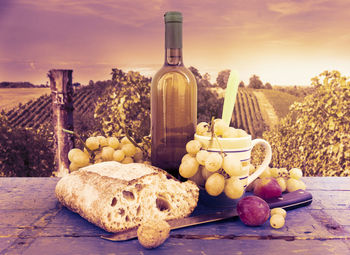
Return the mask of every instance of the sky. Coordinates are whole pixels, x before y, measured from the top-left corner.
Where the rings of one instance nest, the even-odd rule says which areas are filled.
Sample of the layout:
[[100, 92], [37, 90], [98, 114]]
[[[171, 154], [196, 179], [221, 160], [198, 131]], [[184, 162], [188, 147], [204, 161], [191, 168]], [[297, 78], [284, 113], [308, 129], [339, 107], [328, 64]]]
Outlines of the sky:
[[219, 71], [227, 69], [237, 70], [241, 79], [248, 85], [250, 76], [257, 75], [264, 83], [268, 82], [274, 85], [309, 85], [311, 79], [326, 70], [338, 70], [345, 76], [350, 76], [350, 0], [216, 0], [94, 0], [0, 0], [0, 81], [27, 81], [37, 84], [44, 84], [48, 81], [47, 74], [50, 69], [73, 69], [73, 82], [87, 83], [93, 81], [110, 79], [111, 68], [137, 71], [151, 77], [164, 63], [164, 23], [163, 16], [166, 11], [181, 11], [183, 15], [183, 55], [185, 67], [195, 66], [201, 74], [208, 72], [214, 82]]

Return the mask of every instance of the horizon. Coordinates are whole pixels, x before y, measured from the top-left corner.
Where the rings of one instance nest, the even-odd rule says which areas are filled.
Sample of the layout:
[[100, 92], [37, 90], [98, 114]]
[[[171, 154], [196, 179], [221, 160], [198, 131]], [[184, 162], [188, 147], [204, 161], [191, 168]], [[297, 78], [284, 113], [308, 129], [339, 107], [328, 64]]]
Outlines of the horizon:
[[229, 69], [238, 71], [241, 80], [247, 85], [251, 76], [257, 75], [264, 84], [268, 82], [280, 86], [307, 86], [311, 84], [311, 79], [326, 70], [337, 70], [349, 77], [350, 55], [348, 48], [350, 44], [350, 2], [345, 0], [300, 0], [296, 1], [276, 0], [223, 1], [220, 5], [211, 1], [188, 1], [152, 0], [146, 1], [138, 0], [131, 2], [125, 0], [111, 1], [79, 0], [72, 2], [68, 0], [2, 0], [0, 7], [0, 33], [3, 37], [0, 41], [0, 81], [21, 82], [30, 82], [37, 85], [48, 82], [47, 74], [50, 69], [73, 69], [73, 83], [88, 84], [89, 81], [107, 80], [111, 78], [111, 68], [118, 68], [124, 71], [133, 70], [150, 77], [162, 66], [164, 57], [164, 25], [163, 16], [166, 11], [177, 10], [183, 12], [183, 51], [185, 67], [194, 66], [201, 74], [210, 73], [211, 82], [215, 83], [217, 75], [222, 70]]

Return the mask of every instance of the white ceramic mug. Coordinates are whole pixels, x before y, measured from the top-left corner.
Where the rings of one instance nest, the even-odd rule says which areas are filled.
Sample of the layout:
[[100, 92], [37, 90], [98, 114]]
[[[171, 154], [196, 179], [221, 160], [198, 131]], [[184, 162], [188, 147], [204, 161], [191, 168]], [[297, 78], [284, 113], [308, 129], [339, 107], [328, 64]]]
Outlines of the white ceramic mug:
[[[234, 138], [213, 138], [205, 136], [200, 136], [195, 133], [195, 140], [201, 141], [201, 143], [208, 152], [220, 152], [222, 151], [227, 154], [234, 154], [238, 156], [242, 163], [244, 175], [238, 177], [244, 184], [245, 188], [256, 179], [261, 175], [268, 166], [271, 160], [272, 156], [272, 152], [270, 144], [266, 141], [262, 139], [256, 139], [252, 140], [251, 135], [248, 135], [244, 137]], [[251, 151], [254, 146], [260, 144], [265, 148], [265, 157], [261, 165], [257, 167], [256, 171], [251, 175], [249, 175], [249, 165], [251, 157]], [[225, 206], [232, 206], [232, 199], [228, 198], [224, 193], [216, 197], [211, 196], [206, 192], [204, 188], [201, 188], [201, 201], [204, 197], [204, 203], [211, 205], [214, 203], [214, 206], [220, 207]]]

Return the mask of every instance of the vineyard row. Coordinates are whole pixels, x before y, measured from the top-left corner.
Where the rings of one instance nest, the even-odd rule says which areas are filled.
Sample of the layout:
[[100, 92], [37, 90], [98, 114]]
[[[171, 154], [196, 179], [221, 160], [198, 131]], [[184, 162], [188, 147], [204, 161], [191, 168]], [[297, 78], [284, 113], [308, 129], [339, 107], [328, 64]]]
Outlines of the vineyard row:
[[[9, 121], [12, 126], [28, 127], [33, 128], [38, 128], [42, 124], [51, 120], [52, 108], [52, 98], [48, 95], [43, 95], [36, 100], [32, 100], [9, 111], [6, 114]], [[77, 114], [83, 114], [88, 111], [94, 111], [95, 103], [96, 103], [94, 99], [91, 95], [91, 91], [87, 89], [82, 89], [73, 94], [73, 106]]]
[[[259, 107], [256, 96], [251, 92], [249, 90], [240, 88], [238, 92], [231, 123], [232, 126], [245, 130], [254, 137], [260, 137], [265, 130], [266, 126], [264, 123]], [[50, 95], [43, 95], [36, 100], [32, 100], [9, 111], [6, 114], [11, 125], [15, 126], [37, 128], [43, 123], [51, 121], [52, 108], [51, 104], [52, 101]], [[73, 98], [75, 113], [82, 115], [87, 112], [94, 112], [96, 100], [97, 95], [93, 94], [95, 93], [93, 88], [82, 88], [74, 93]]]

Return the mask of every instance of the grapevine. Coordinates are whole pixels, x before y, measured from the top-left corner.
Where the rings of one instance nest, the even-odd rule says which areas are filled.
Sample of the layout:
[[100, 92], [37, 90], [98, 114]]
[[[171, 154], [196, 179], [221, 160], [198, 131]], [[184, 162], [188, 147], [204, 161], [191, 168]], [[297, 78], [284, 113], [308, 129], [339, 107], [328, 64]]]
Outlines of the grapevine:
[[342, 76], [338, 71], [330, 72], [326, 71], [311, 80], [315, 88], [314, 93], [306, 96], [303, 102], [297, 102], [292, 105], [290, 109], [290, 113], [285, 118], [281, 120], [279, 127], [271, 131], [265, 132], [263, 136], [272, 146], [273, 154], [271, 165], [275, 167], [285, 167], [290, 168], [297, 167], [303, 170], [306, 176], [350, 176], [350, 84], [349, 77]]

